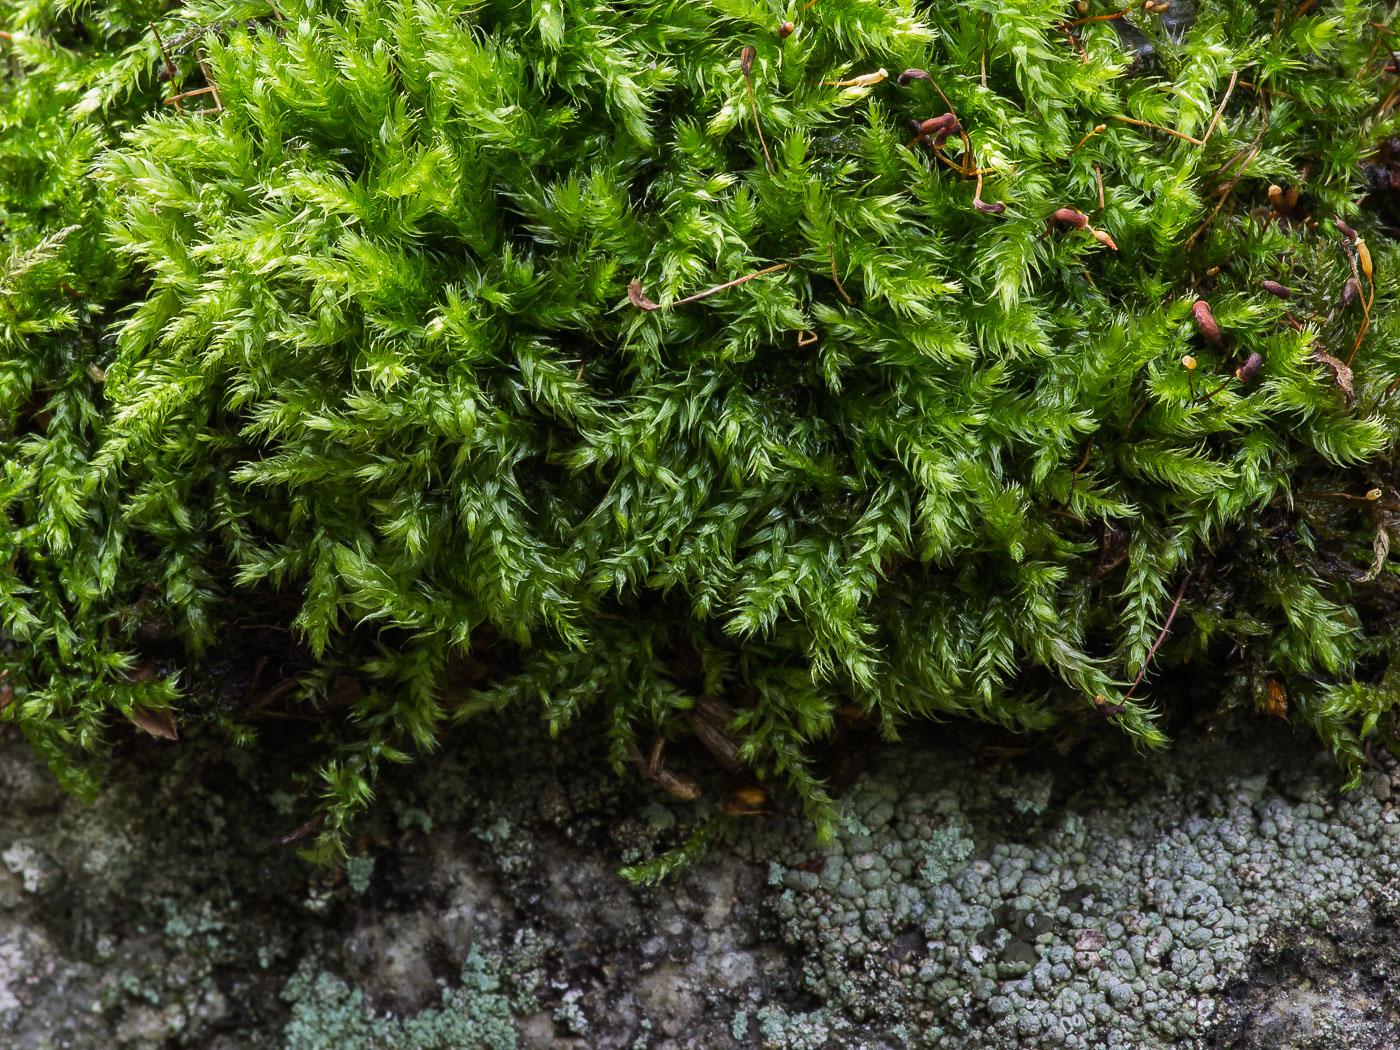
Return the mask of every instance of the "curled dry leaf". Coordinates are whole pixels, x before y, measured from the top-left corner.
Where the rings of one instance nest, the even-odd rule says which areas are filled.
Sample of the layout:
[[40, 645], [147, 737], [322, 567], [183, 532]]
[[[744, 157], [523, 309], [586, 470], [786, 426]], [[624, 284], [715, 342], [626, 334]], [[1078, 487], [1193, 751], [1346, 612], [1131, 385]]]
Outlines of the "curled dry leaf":
[[643, 292], [639, 279], [633, 279], [628, 285], [628, 298], [635, 307], [647, 311], [653, 311], [659, 309], [660, 305], [647, 298]]
[[178, 733], [172, 713], [167, 709], [153, 709], [133, 706], [127, 713], [129, 720], [139, 728], [153, 736], [171, 740], [179, 740]]
[[1374, 581], [1384, 568], [1390, 550], [1390, 540], [1387, 526], [1383, 520], [1377, 523], [1375, 536], [1373, 542], [1373, 552], [1374, 556], [1372, 565], [1368, 571], [1358, 578], [1358, 582], [1364, 583]]
[[676, 773], [668, 769], [663, 768], [656, 771], [651, 778], [655, 783], [673, 797], [685, 801], [693, 801], [699, 798], [701, 794], [701, 788], [695, 781], [681, 774]]
[[1352, 369], [1343, 362], [1315, 346], [1311, 355], [1313, 360], [1328, 367], [1331, 371], [1336, 382], [1345, 395], [1348, 407], [1355, 403], [1354, 381]]
[[1364, 239], [1357, 238], [1355, 242], [1355, 246], [1362, 272], [1368, 277], [1368, 280], [1373, 278], [1373, 263], [1371, 255]]
[[1208, 303], [1204, 300], [1197, 300], [1192, 306], [1192, 315], [1197, 328], [1206, 339], [1215, 346], [1223, 346], [1223, 341], [1219, 327], [1214, 318]]
[[1287, 720], [1288, 716], [1288, 704], [1287, 697], [1282, 685], [1274, 679], [1270, 678], [1267, 683], [1266, 697], [1263, 706], [1264, 713]]

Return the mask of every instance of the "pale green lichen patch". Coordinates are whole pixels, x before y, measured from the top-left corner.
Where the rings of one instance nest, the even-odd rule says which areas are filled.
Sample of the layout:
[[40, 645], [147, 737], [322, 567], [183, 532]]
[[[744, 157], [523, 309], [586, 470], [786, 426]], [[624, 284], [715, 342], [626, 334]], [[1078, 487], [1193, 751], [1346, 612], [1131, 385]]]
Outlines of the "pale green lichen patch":
[[507, 997], [501, 991], [495, 965], [474, 950], [463, 964], [457, 986], [443, 989], [441, 1005], [402, 1019], [377, 1016], [363, 994], [332, 974], [314, 971], [314, 963], [304, 963], [283, 990], [282, 996], [292, 1007], [292, 1017], [283, 1031], [284, 1050], [516, 1050], [518, 1040]]

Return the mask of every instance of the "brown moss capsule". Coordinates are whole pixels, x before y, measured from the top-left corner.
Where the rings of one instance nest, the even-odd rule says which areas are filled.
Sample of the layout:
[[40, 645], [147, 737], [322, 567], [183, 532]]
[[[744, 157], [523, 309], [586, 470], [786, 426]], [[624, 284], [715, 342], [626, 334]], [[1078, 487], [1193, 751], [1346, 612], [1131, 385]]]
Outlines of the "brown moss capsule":
[[949, 112], [917, 123], [910, 121], [915, 131], [917, 142], [927, 144], [936, 149], [942, 148], [950, 134], [958, 134], [961, 129], [954, 114]]
[[1334, 220], [1336, 226], [1347, 242], [1355, 242], [1358, 238], [1356, 231], [1349, 226], [1346, 222], [1339, 217]]
[[1111, 717], [1122, 714], [1126, 711], [1126, 706], [1121, 704], [1112, 704], [1108, 703], [1107, 698], [1102, 694], [1097, 694], [1093, 700], [1095, 707], [1096, 713], [1104, 717]]
[[1071, 208], [1060, 208], [1055, 211], [1051, 217], [1052, 221], [1069, 225], [1077, 229], [1084, 229], [1088, 223], [1088, 217], [1083, 213]]
[[1371, 255], [1364, 239], [1357, 238], [1355, 242], [1358, 258], [1362, 272], [1370, 279], [1373, 278], [1373, 264]]
[[895, 82], [901, 87], [907, 87], [909, 83], [915, 80], [932, 81], [932, 77], [925, 70], [916, 68], [910, 68], [898, 75]]
[[756, 786], [744, 786], [733, 791], [720, 802], [721, 811], [730, 816], [760, 815], [766, 813], [767, 793], [763, 788]]
[[1367, 492], [1365, 497], [1367, 501], [1376, 502], [1382, 497], [1382, 490], [1379, 488], [1372, 488]]
[[1283, 204], [1283, 188], [1276, 184], [1272, 184], [1268, 187], [1267, 194], [1270, 204], [1277, 210]]
[[1113, 251], [1117, 251], [1117, 247], [1110, 235], [1103, 231], [1090, 228], [1091, 234], [1101, 243]]
[[784, 21], [777, 27], [776, 34], [779, 40], [785, 39], [793, 33], [796, 28], [795, 23], [788, 21]]
[[975, 208], [980, 212], [999, 215], [1004, 213], [1006, 209], [1005, 203], [1000, 201], [992, 203], [985, 202], [979, 199], [974, 199], [973, 203]]
[[1300, 198], [1300, 189], [1295, 185], [1291, 185], [1284, 193], [1283, 203], [1285, 208], [1290, 210], [1296, 207]]
[[1261, 282], [1261, 287], [1267, 292], [1283, 300], [1290, 300], [1293, 296], [1293, 292], [1287, 287], [1277, 282], [1270, 280], [1265, 280]]
[[1234, 373], [1237, 380], [1243, 383], [1249, 382], [1257, 373], [1261, 367], [1264, 359], [1258, 352], [1250, 354], [1245, 363], [1238, 368]]
[[741, 52], [741, 72], [746, 79], [750, 76], [754, 62], [756, 58], [756, 48], [752, 46], [745, 46]]
[[1344, 309], [1352, 305], [1358, 299], [1360, 292], [1360, 287], [1359, 283], [1355, 277], [1349, 277], [1344, 285], [1340, 300], [1340, 305]]
[[1219, 327], [1214, 318], [1208, 303], [1204, 300], [1198, 300], [1193, 304], [1192, 311], [1193, 318], [1198, 330], [1206, 340], [1216, 346], [1223, 346], [1223, 341]]

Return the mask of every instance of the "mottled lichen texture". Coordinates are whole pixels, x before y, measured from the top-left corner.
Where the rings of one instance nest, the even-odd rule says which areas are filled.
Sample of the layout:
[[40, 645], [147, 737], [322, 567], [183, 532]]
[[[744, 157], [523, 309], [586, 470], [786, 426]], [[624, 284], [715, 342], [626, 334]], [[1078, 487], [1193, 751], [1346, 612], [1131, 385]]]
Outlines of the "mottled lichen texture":
[[0, 748], [0, 1045], [18, 1050], [478, 1050], [748, 1048], [775, 1050], [1067, 1047], [1394, 1048], [1400, 1035], [1388, 986], [1395, 963], [1400, 793], [1392, 800], [1393, 765], [1370, 771], [1361, 790], [1341, 795], [1335, 765], [1284, 730], [1200, 739], [1150, 760], [1103, 745], [1075, 759], [1005, 755], [990, 736], [875, 753], [841, 798], [837, 840], [819, 852], [800, 816], [752, 822], [679, 879], [643, 889], [618, 878], [618, 866], [688, 835], [691, 813], [607, 774], [605, 740], [582, 737], [526, 749], [500, 732], [387, 782], [380, 820], [353, 844], [357, 862], [341, 874], [309, 867], [275, 841], [300, 817], [287, 793], [295, 760], [221, 752], [192, 774], [188, 749], [168, 763], [147, 752], [90, 808], [58, 791], [35, 758], [9, 739]]

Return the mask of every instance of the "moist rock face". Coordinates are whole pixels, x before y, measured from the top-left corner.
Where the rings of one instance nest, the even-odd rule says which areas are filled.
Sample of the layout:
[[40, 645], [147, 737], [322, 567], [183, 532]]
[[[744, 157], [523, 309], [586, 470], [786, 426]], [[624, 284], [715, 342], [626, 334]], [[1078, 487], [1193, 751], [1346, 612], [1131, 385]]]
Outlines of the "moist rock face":
[[1333, 762], [1281, 728], [1197, 738], [1164, 755], [1012, 755], [990, 735], [871, 751], [841, 798], [844, 819], [834, 842], [820, 849], [798, 817], [749, 820], [684, 876], [653, 889], [626, 885], [617, 868], [680, 842], [706, 809], [620, 784], [605, 765], [602, 740], [528, 741], [494, 728], [391, 780], [342, 871], [313, 868], [280, 844], [311, 812], [291, 776], [296, 756], [220, 751], [198, 763], [205, 742], [135, 754], [94, 805], [65, 796], [14, 736], [0, 744], [0, 1045], [26, 1048], [369, 1050], [742, 1047], [805, 1050], [940, 1047], [1393, 1047], [1400, 1044], [1394, 985], [1400, 799], [1388, 761], [1345, 796]]

